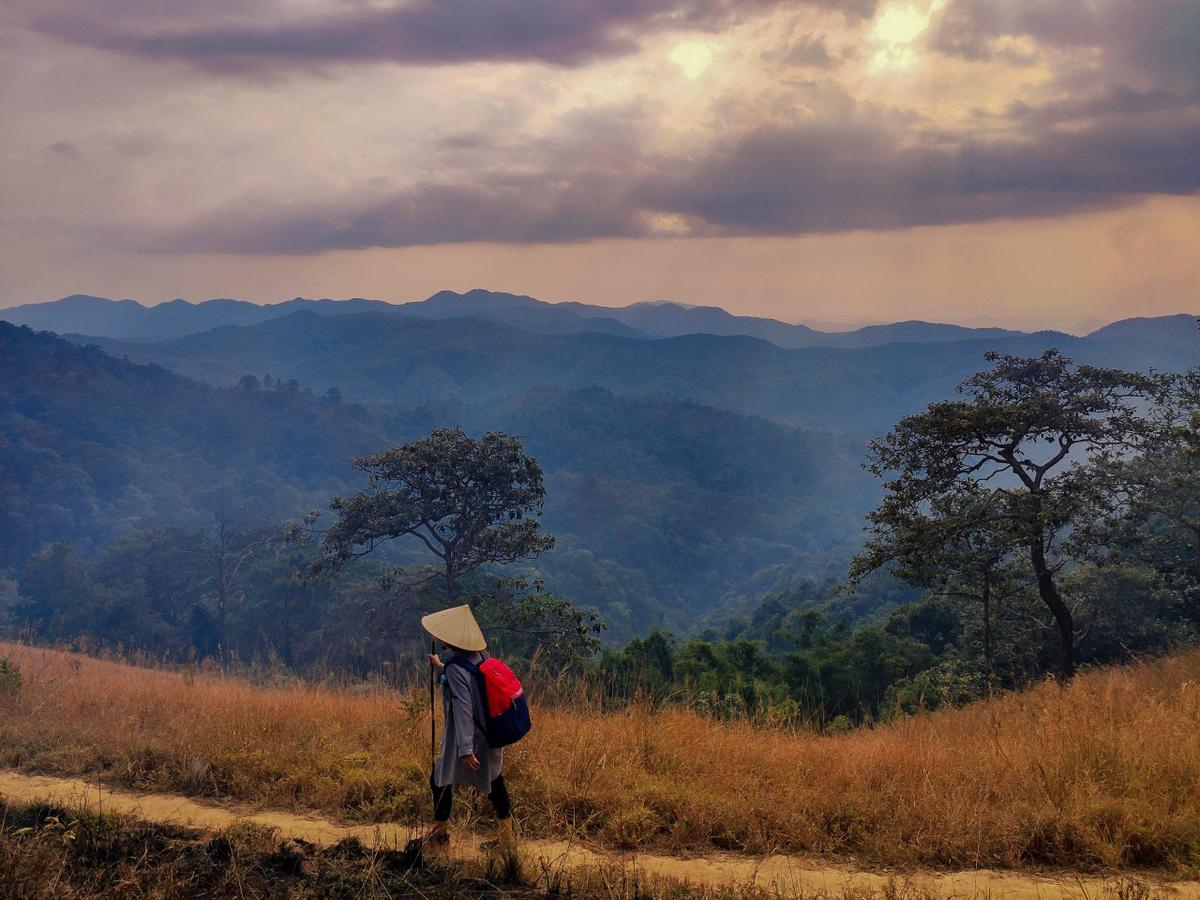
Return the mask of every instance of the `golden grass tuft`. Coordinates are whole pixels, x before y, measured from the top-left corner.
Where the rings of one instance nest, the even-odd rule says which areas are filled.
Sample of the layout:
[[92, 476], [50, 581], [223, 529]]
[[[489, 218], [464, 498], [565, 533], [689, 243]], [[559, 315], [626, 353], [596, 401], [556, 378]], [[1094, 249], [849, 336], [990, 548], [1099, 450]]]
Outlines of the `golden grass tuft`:
[[[945, 710], [835, 736], [758, 729], [748, 723], [718, 723], [685, 710], [628, 709], [604, 714], [588, 706], [534, 707], [535, 731], [508, 754], [506, 765], [522, 826], [533, 835], [582, 835], [609, 846], [677, 851], [727, 850], [851, 855], [877, 863], [957, 867], [1046, 865], [1181, 870], [1200, 865], [1200, 652], [1084, 674], [1064, 688], [1052, 683], [957, 710]], [[0, 644], [0, 652], [22, 667], [21, 690], [0, 698], [0, 765], [43, 774], [99, 775], [113, 784], [329, 812], [354, 820], [415, 822], [427, 814], [428, 695], [381, 688], [260, 687], [234, 678], [148, 669], [17, 644]], [[485, 805], [461, 803], [470, 816]]]

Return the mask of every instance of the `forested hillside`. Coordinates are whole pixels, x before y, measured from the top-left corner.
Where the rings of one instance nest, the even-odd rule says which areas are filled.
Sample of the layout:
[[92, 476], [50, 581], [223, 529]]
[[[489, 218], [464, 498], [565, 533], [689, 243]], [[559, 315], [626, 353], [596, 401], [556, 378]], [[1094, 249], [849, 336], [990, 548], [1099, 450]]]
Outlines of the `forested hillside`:
[[818, 348], [787, 350], [757, 338], [698, 334], [661, 340], [641, 340], [596, 333], [546, 335], [480, 319], [427, 320], [379, 313], [327, 317], [304, 311], [249, 327], [232, 327], [151, 343], [97, 342], [116, 355], [160, 364], [186, 375], [220, 385], [234, 384], [245, 372], [297, 379], [319, 391], [335, 386], [354, 399], [383, 404], [489, 404], [532, 389], [604, 387], [624, 396], [668, 395], [800, 426], [871, 435], [883, 432], [899, 418], [951, 393], [955, 384], [981, 367], [985, 351], [996, 349], [1020, 355], [1037, 355], [1052, 345], [1081, 362], [1138, 370], [1152, 368], [1181, 371], [1200, 358], [1200, 335], [1182, 326], [1179, 346], [1133, 337], [1117, 340], [1082, 339], [1053, 334], [929, 344], [895, 344], [860, 350]]
[[[546, 528], [560, 538], [559, 548], [538, 561], [549, 582], [564, 594], [603, 606], [609, 624], [620, 636], [642, 630], [646, 622], [660, 622], [685, 631], [696, 614], [733, 603], [729, 594], [758, 596], [763, 590], [783, 587], [798, 577], [840, 576], [861, 538], [861, 516], [876, 499], [877, 487], [862, 471], [859, 440], [793, 429], [757, 418], [666, 398], [624, 399], [596, 388], [578, 391], [542, 390], [515, 398], [493, 412], [464, 420], [478, 431], [496, 428], [525, 436], [527, 448], [547, 470]], [[661, 610], [646, 606], [646, 597], [656, 597]]]
[[80, 347], [41, 333], [0, 323], [0, 493], [0, 533], [4, 534], [2, 566], [19, 569], [32, 551], [61, 539], [88, 548], [134, 528], [163, 524], [207, 527], [220, 518], [277, 521], [327, 501], [329, 495], [353, 487], [345, 461], [379, 447], [386, 439], [361, 407], [338, 404], [287, 384], [281, 391], [255, 392], [203, 385], [153, 366], [141, 366], [110, 357], [94, 347]]
[[[293, 380], [252, 378], [235, 387], [206, 386], [155, 367], [133, 364], [41, 333], [0, 325], [0, 366], [5, 388], [0, 432], [4, 440], [3, 566], [18, 573], [32, 552], [55, 541], [70, 541], [84, 557], [118, 536], [161, 525], [210, 530], [226, 519], [241, 526], [280, 525], [364, 485], [349, 460], [456, 423], [475, 433], [498, 428], [520, 435], [547, 470], [546, 529], [560, 540], [535, 569], [552, 589], [599, 609], [618, 639], [657, 624], [683, 629], [697, 611], [713, 610], [727, 594], [753, 595], [802, 575], [822, 577], [841, 571], [856, 547], [862, 515], [875, 499], [875, 487], [859, 469], [858, 443], [668, 398], [630, 400], [600, 389], [535, 391], [506, 397], [491, 405], [358, 406], [335, 392], [314, 394]], [[392, 558], [410, 558], [401, 546]]]
[[[1054, 633], [1027, 569], [1025, 539], [981, 521], [947, 519], [938, 545], [921, 516], [904, 525], [911, 550], [878, 543], [889, 506], [873, 512], [875, 573], [853, 588], [843, 582], [852, 556], [862, 547], [864, 516], [879, 502], [881, 485], [861, 469], [867, 436], [811, 430], [670, 395], [687, 392], [689, 371], [706, 391], [739, 401], [796, 406], [796, 391], [833, 415], [831, 378], [818, 362], [847, 359], [863, 404], [838, 410], [844, 422], [869, 405], [875, 417], [894, 404], [916, 405], [920, 394], [955, 395], [944, 383], [960, 367], [978, 371], [975, 344], [899, 345], [885, 352], [786, 351], [754, 339], [699, 336], [651, 343], [597, 335], [546, 336], [478, 320], [410, 321], [370, 314], [327, 319], [304, 313], [249, 328], [230, 328], [142, 348], [197, 371], [228, 373], [225, 386], [209, 385], [25, 328], [0, 325], [5, 555], [0, 614], [48, 639], [90, 635], [109, 644], [128, 641], [176, 656], [218, 652], [364, 671], [388, 659], [422, 603], [380, 582], [381, 566], [368, 564], [315, 584], [298, 581], [316, 548], [282, 540], [281, 526], [365, 486], [350, 460], [451, 427], [516, 434], [545, 470], [544, 529], [559, 540], [552, 551], [508, 569], [532, 586], [532, 613], [570, 631], [573, 614], [553, 593], [597, 610], [622, 649], [594, 660], [594, 675], [616, 696], [667, 691], [723, 715], [771, 707], [850, 719], [971, 698], [1036, 677], [1055, 659]], [[1160, 378], [1079, 367], [1078, 379], [1126, 379], [1146, 395], [1122, 414], [1135, 456], [1102, 456], [1069, 473], [1050, 536], [1063, 593], [1076, 615], [1079, 660], [1099, 663], [1187, 643], [1196, 623], [1194, 439], [1197, 376]], [[1175, 359], [1162, 343], [1133, 340], [1078, 342], [1088, 354]], [[1072, 363], [1053, 353], [1038, 358], [992, 357], [982, 363], [1034, 373], [1053, 368], [1071, 384]], [[397, 542], [376, 554], [378, 563], [412, 564], [427, 558], [420, 546]], [[953, 423], [936, 404], [893, 429]], [[984, 559], [992, 605], [979, 606], [977, 560]], [[630, 394], [570, 382], [605, 379], [604, 358], [614, 363], [606, 374]], [[914, 444], [917, 471], [944, 442]], [[984, 540], [1005, 542], [1000, 556], [979, 555]], [[1156, 409], [1177, 423], [1160, 434]], [[316, 523], [318, 533], [337, 517], [328, 511]], [[1043, 408], [1017, 403], [1005, 416]], [[1047, 410], [1062, 398], [1045, 386]], [[355, 387], [372, 396], [364, 406], [355, 401]], [[470, 589], [494, 591], [486, 577]], [[790, 376], [771, 380], [771, 365]]]
[[701, 640], [679, 641], [655, 632], [603, 657], [600, 669], [627, 695], [683, 696], [720, 716], [764, 709], [818, 716], [877, 717], [944, 703], [961, 703], [1033, 681], [1051, 670], [1065, 683], [1082, 667], [1136, 658], [1195, 643], [1200, 609], [1200, 367], [1176, 376], [1077, 366], [1052, 350], [1035, 359], [990, 355], [990, 366], [963, 383], [954, 397], [902, 420], [869, 447], [870, 470], [884, 480], [884, 498], [868, 517], [871, 535], [849, 569], [849, 584], [801, 582], [768, 598], [750, 613], [703, 630]]

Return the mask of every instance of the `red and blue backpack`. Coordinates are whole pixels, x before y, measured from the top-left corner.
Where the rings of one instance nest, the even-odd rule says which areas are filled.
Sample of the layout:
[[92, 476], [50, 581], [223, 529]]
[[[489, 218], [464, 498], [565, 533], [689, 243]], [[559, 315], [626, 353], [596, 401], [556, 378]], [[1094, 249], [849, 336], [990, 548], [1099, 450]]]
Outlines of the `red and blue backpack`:
[[531, 722], [527, 702], [522, 685], [510, 668], [498, 659], [488, 658], [476, 664], [461, 656], [456, 655], [447, 660], [447, 665], [455, 664], [463, 666], [476, 678], [487, 713], [486, 722], [478, 723], [490, 748], [498, 748], [510, 745], [518, 741], [531, 730]]

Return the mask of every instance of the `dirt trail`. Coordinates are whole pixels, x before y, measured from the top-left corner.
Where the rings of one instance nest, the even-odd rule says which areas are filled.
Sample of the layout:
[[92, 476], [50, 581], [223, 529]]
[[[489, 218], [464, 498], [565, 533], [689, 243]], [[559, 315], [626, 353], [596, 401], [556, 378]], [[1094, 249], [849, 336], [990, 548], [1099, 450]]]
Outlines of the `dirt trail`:
[[[730, 855], [684, 858], [645, 854], [619, 854], [564, 841], [526, 840], [521, 844], [524, 855], [540, 866], [569, 869], [600, 864], [626, 864], [648, 873], [707, 885], [756, 884], [786, 895], [824, 891], [839, 895], [849, 890], [881, 889], [891, 883], [925, 891], [942, 898], [990, 897], [994, 900], [1092, 900], [1113, 895], [1123, 879], [1070, 874], [1016, 874], [986, 870], [945, 873], [926, 872], [914, 874], [860, 871], [782, 855], [759, 858]], [[19, 802], [47, 801], [138, 816], [145, 819], [216, 830], [246, 821], [278, 829], [281, 834], [325, 845], [352, 836], [374, 847], [400, 848], [415, 834], [412, 828], [399, 825], [344, 825], [314, 816], [201, 803], [180, 795], [132, 793], [77, 779], [35, 776], [0, 770], [0, 796]], [[1139, 878], [1157, 897], [1200, 898], [1200, 881], [1161, 883]], [[480, 854], [478, 838], [456, 835], [451, 854], [466, 859]]]

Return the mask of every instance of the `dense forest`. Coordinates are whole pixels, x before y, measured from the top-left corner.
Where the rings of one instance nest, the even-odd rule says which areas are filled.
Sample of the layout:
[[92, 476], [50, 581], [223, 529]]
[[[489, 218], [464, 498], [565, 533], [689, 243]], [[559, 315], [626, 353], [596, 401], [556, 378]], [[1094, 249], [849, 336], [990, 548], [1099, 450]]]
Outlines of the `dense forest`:
[[[645, 384], [684, 384], [688, 376], [641, 361], [609, 387], [586, 386], [595, 368], [540, 387], [532, 370], [476, 399], [462, 386], [481, 383], [495, 357], [470, 363], [446, 349], [397, 370], [393, 330], [356, 363], [340, 329], [322, 344], [305, 314], [259, 325], [308, 341], [262, 345], [267, 364], [212, 385], [44, 333], [1, 324], [0, 530], [5, 536], [0, 584], [0, 624], [40, 640], [84, 641], [178, 660], [205, 659], [303, 672], [397, 673], [415, 652], [416, 616], [438, 602], [437, 588], [418, 576], [429, 563], [419, 543], [395, 541], [355, 566], [314, 579], [322, 534], [338, 521], [339, 500], [365, 487], [351, 461], [423, 437], [452, 422], [469, 434], [514, 433], [545, 475], [541, 527], [557, 541], [547, 553], [474, 572], [463, 586], [507, 656], [564, 667], [607, 698], [686, 702], [717, 715], [747, 714], [829, 726], [975, 697], [1030, 681], [1062, 665], [1062, 607], [1066, 609], [1073, 667], [1157, 652], [1193, 640], [1200, 621], [1200, 375], [1140, 375], [1076, 364], [1053, 352], [1029, 358], [992, 353], [990, 375], [978, 346], [899, 347], [869, 362], [889, 390], [865, 401], [899, 410], [888, 433], [869, 446], [862, 434], [806, 430], [743, 411], [703, 405], [683, 390], [613, 392], [642, 370]], [[153, 344], [145, 355], [169, 356], [182, 348], [207, 376], [247, 361], [211, 362], [270, 333], [226, 329], [188, 344]], [[364, 402], [295, 361], [332, 354], [355, 386], [399, 378], [399, 389]], [[957, 429], [997, 428], [996, 472], [975, 466]], [[795, 371], [766, 391], [763, 369], [739, 388], [764, 392], [760, 405], [794, 404]], [[918, 399], [974, 358], [976, 374], [958, 378], [973, 407], [945, 385], [922, 413]], [[1047, 465], [1008, 457], [1027, 442], [1063, 450]], [[1029, 568], [1031, 527], [1049, 563]], [[370, 317], [345, 316], [350, 336], [377, 325]], [[418, 327], [456, 328], [469, 346], [474, 326], [443, 322]], [[508, 326], [476, 322], [494, 338], [511, 335]], [[897, 365], [921, 368], [909, 382], [897, 378]], [[1141, 345], [1099, 355], [1145, 354]], [[316, 375], [317, 391], [293, 376]], [[1039, 479], [1022, 487], [1026, 464]]]
[[[166, 525], [212, 530], [224, 523], [241, 528], [282, 525], [357, 487], [351, 459], [418, 437], [449, 421], [477, 433], [496, 428], [520, 435], [547, 471], [546, 528], [558, 537], [556, 549], [529, 566], [528, 576], [601, 611], [614, 638], [630, 637], [654, 625], [682, 629], [695, 613], [788, 584], [796, 576], [826, 577], [843, 570], [858, 542], [862, 516], [876, 499], [876, 487], [860, 469], [861, 441], [796, 428], [668, 397], [629, 399], [598, 389], [529, 391], [488, 406], [419, 404], [363, 407], [333, 389], [317, 394], [295, 381], [250, 374], [225, 387], [205, 386], [152, 365], [137, 365], [27, 329], [0, 324], [0, 369], [6, 388], [0, 419], [3, 452], [3, 565], [12, 577], [36, 549], [65, 540], [86, 558], [130, 532]], [[391, 562], [415, 558], [418, 547], [391, 548]]]
[[1195, 643], [1200, 625], [1200, 367], [1179, 378], [1079, 367], [1051, 352], [1033, 360], [992, 355], [993, 368], [963, 383], [959, 396], [906, 419], [872, 445], [873, 470], [888, 478], [886, 498], [870, 516], [874, 533], [851, 567], [851, 583], [804, 583], [766, 599], [751, 612], [682, 642], [657, 632], [601, 656], [600, 675], [621, 694], [681, 699], [717, 714], [756, 714], [824, 724], [879, 718], [945, 703], [961, 703], [1053, 673], [1069, 679], [1079, 665], [1107, 664]]
[[153, 366], [135, 366], [93, 348], [76, 346], [50, 336], [0, 323], [0, 371], [5, 391], [0, 417], [3, 553], [0, 565], [19, 570], [32, 552], [54, 541], [69, 541], [87, 551], [135, 528], [159, 525], [206, 526], [237, 515], [268, 523], [325, 503], [329, 495], [349, 487], [349, 472], [339, 463], [377, 448], [385, 439], [361, 408], [315, 397], [290, 381], [269, 392], [210, 388]]

